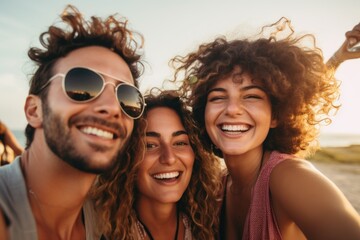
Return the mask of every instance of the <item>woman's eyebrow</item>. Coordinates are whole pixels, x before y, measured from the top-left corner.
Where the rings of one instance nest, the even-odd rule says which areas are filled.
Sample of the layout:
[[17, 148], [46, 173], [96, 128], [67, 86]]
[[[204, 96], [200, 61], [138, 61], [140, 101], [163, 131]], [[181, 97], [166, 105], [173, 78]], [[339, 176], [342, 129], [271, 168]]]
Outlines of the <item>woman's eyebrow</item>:
[[146, 132], [146, 136], [151, 137], [158, 137], [158, 139], [161, 135], [159, 133], [155, 132]]
[[[239, 89], [242, 90], [246, 90], [255, 89], [253, 88], [258, 89], [264, 91], [264, 88], [260, 87], [262, 86], [256, 85], [247, 85], [249, 86], [245, 86]], [[217, 88], [213, 88], [209, 90], [208, 94], [212, 92], [225, 92], [227, 91], [223, 88], [219, 87]]]
[[219, 87], [217, 88], [213, 88], [208, 91], [208, 95], [209, 94], [212, 92], [225, 92], [227, 91], [223, 88]]
[[182, 130], [178, 131], [177, 131], [172, 134], [172, 136], [176, 136], [183, 135], [183, 134], [188, 135], [188, 133], [186, 131]]
[[248, 86], [242, 87], [241, 90], [245, 90], [258, 89], [262, 91], [265, 91], [264, 88], [258, 85], [250, 85]]

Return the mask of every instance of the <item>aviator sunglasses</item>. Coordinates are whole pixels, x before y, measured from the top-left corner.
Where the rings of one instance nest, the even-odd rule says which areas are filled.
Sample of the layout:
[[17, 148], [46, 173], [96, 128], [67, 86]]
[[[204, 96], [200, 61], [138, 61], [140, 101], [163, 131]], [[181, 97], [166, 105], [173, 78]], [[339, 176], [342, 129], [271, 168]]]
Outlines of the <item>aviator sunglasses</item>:
[[[125, 83], [121, 80], [112, 76], [99, 72], [89, 68], [79, 67], [71, 68], [66, 74], [59, 73], [50, 78], [48, 82], [40, 89], [40, 91], [49, 85], [50, 82], [58, 77], [62, 77], [62, 88], [66, 96], [72, 101], [78, 103], [85, 103], [94, 100], [102, 93], [105, 88], [106, 84], [110, 84], [114, 85], [117, 99], [123, 112], [129, 117], [133, 119], [139, 118], [142, 114], [144, 110], [145, 104], [144, 98], [139, 89], [132, 85]], [[111, 82], [106, 82], [102, 75], [103, 75], [122, 82], [116, 86]]]

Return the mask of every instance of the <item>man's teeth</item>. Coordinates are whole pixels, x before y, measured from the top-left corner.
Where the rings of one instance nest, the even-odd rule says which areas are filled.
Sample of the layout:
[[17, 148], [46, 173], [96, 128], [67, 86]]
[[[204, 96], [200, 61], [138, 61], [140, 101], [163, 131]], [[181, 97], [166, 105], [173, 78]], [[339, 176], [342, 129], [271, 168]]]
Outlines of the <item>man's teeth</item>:
[[93, 127], [85, 127], [81, 129], [81, 131], [87, 134], [91, 134], [96, 136], [101, 137], [108, 139], [113, 139], [113, 133], [106, 131]]
[[222, 125], [221, 129], [224, 131], [231, 131], [236, 132], [238, 131], [243, 132], [249, 130], [250, 127], [247, 125]]
[[170, 172], [168, 173], [161, 173], [153, 175], [154, 178], [157, 179], [170, 179], [178, 177], [181, 174], [178, 172]]

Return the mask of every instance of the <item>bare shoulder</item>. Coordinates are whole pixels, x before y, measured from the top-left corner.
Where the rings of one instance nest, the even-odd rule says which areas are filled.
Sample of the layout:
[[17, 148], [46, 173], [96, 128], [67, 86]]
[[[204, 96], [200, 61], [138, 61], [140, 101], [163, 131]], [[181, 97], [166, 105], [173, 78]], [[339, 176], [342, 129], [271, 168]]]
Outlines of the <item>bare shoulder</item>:
[[[338, 237], [343, 234], [340, 240], [349, 233], [353, 236], [360, 237], [360, 219], [358, 214], [336, 185], [332, 182], [319, 171], [308, 161], [301, 159], [288, 159], [277, 165], [273, 170], [270, 177], [270, 189], [272, 201], [275, 208], [279, 215], [284, 216], [290, 221], [296, 223], [308, 238], [315, 239], [335, 239], [332, 237]], [[352, 237], [347, 239], [353, 239]]]
[[326, 197], [336, 197], [332, 200], [342, 202], [347, 200], [337, 186], [318, 170], [307, 160], [299, 159], [287, 159], [276, 166], [273, 170], [270, 176], [270, 185], [271, 193], [277, 198], [285, 203], [291, 201], [307, 203], [314, 203], [320, 199], [326, 199]]
[[[292, 159], [287, 159], [276, 166], [271, 173], [270, 178], [270, 184], [271, 192], [276, 195], [280, 197], [284, 194], [284, 188], [287, 191], [293, 191], [298, 194], [306, 194], [311, 192], [319, 187], [324, 187], [314, 184], [316, 183], [322, 185], [331, 185], [335, 190], [336, 186], [319, 171], [309, 162], [307, 160], [294, 158]], [[305, 192], [299, 191], [302, 189], [307, 191]]]
[[289, 158], [280, 163], [276, 166], [275, 167], [272, 173], [274, 175], [273, 173], [278, 174], [288, 174], [289, 172], [298, 171], [313, 171], [319, 173], [312, 163], [304, 159], [298, 158]]
[[300, 159], [287, 159], [276, 166], [271, 173], [270, 178], [270, 189], [273, 199], [283, 207], [290, 210], [299, 203], [304, 203], [311, 202], [313, 198], [318, 198], [319, 189], [329, 188], [341, 195], [338, 189], [308, 161]]

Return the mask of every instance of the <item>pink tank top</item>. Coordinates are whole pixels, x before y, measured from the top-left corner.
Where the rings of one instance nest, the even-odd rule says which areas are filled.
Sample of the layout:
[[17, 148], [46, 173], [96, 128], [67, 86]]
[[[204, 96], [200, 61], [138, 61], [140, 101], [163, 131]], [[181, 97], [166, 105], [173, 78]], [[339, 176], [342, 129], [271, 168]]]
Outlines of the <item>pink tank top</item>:
[[[252, 197], [250, 205], [245, 223], [242, 240], [260, 240], [264, 239], [269, 240], [282, 240], [281, 234], [272, 209], [270, 199], [270, 187], [269, 185], [270, 175], [274, 167], [278, 164], [286, 159], [292, 158], [292, 156], [286, 154], [282, 154], [276, 151], [273, 151], [270, 156], [268, 161], [264, 165], [254, 186], [252, 190]], [[220, 222], [224, 221], [224, 209], [222, 209], [221, 219]], [[220, 223], [220, 236], [223, 231], [225, 227]], [[219, 239], [223, 239], [221, 235]]]

